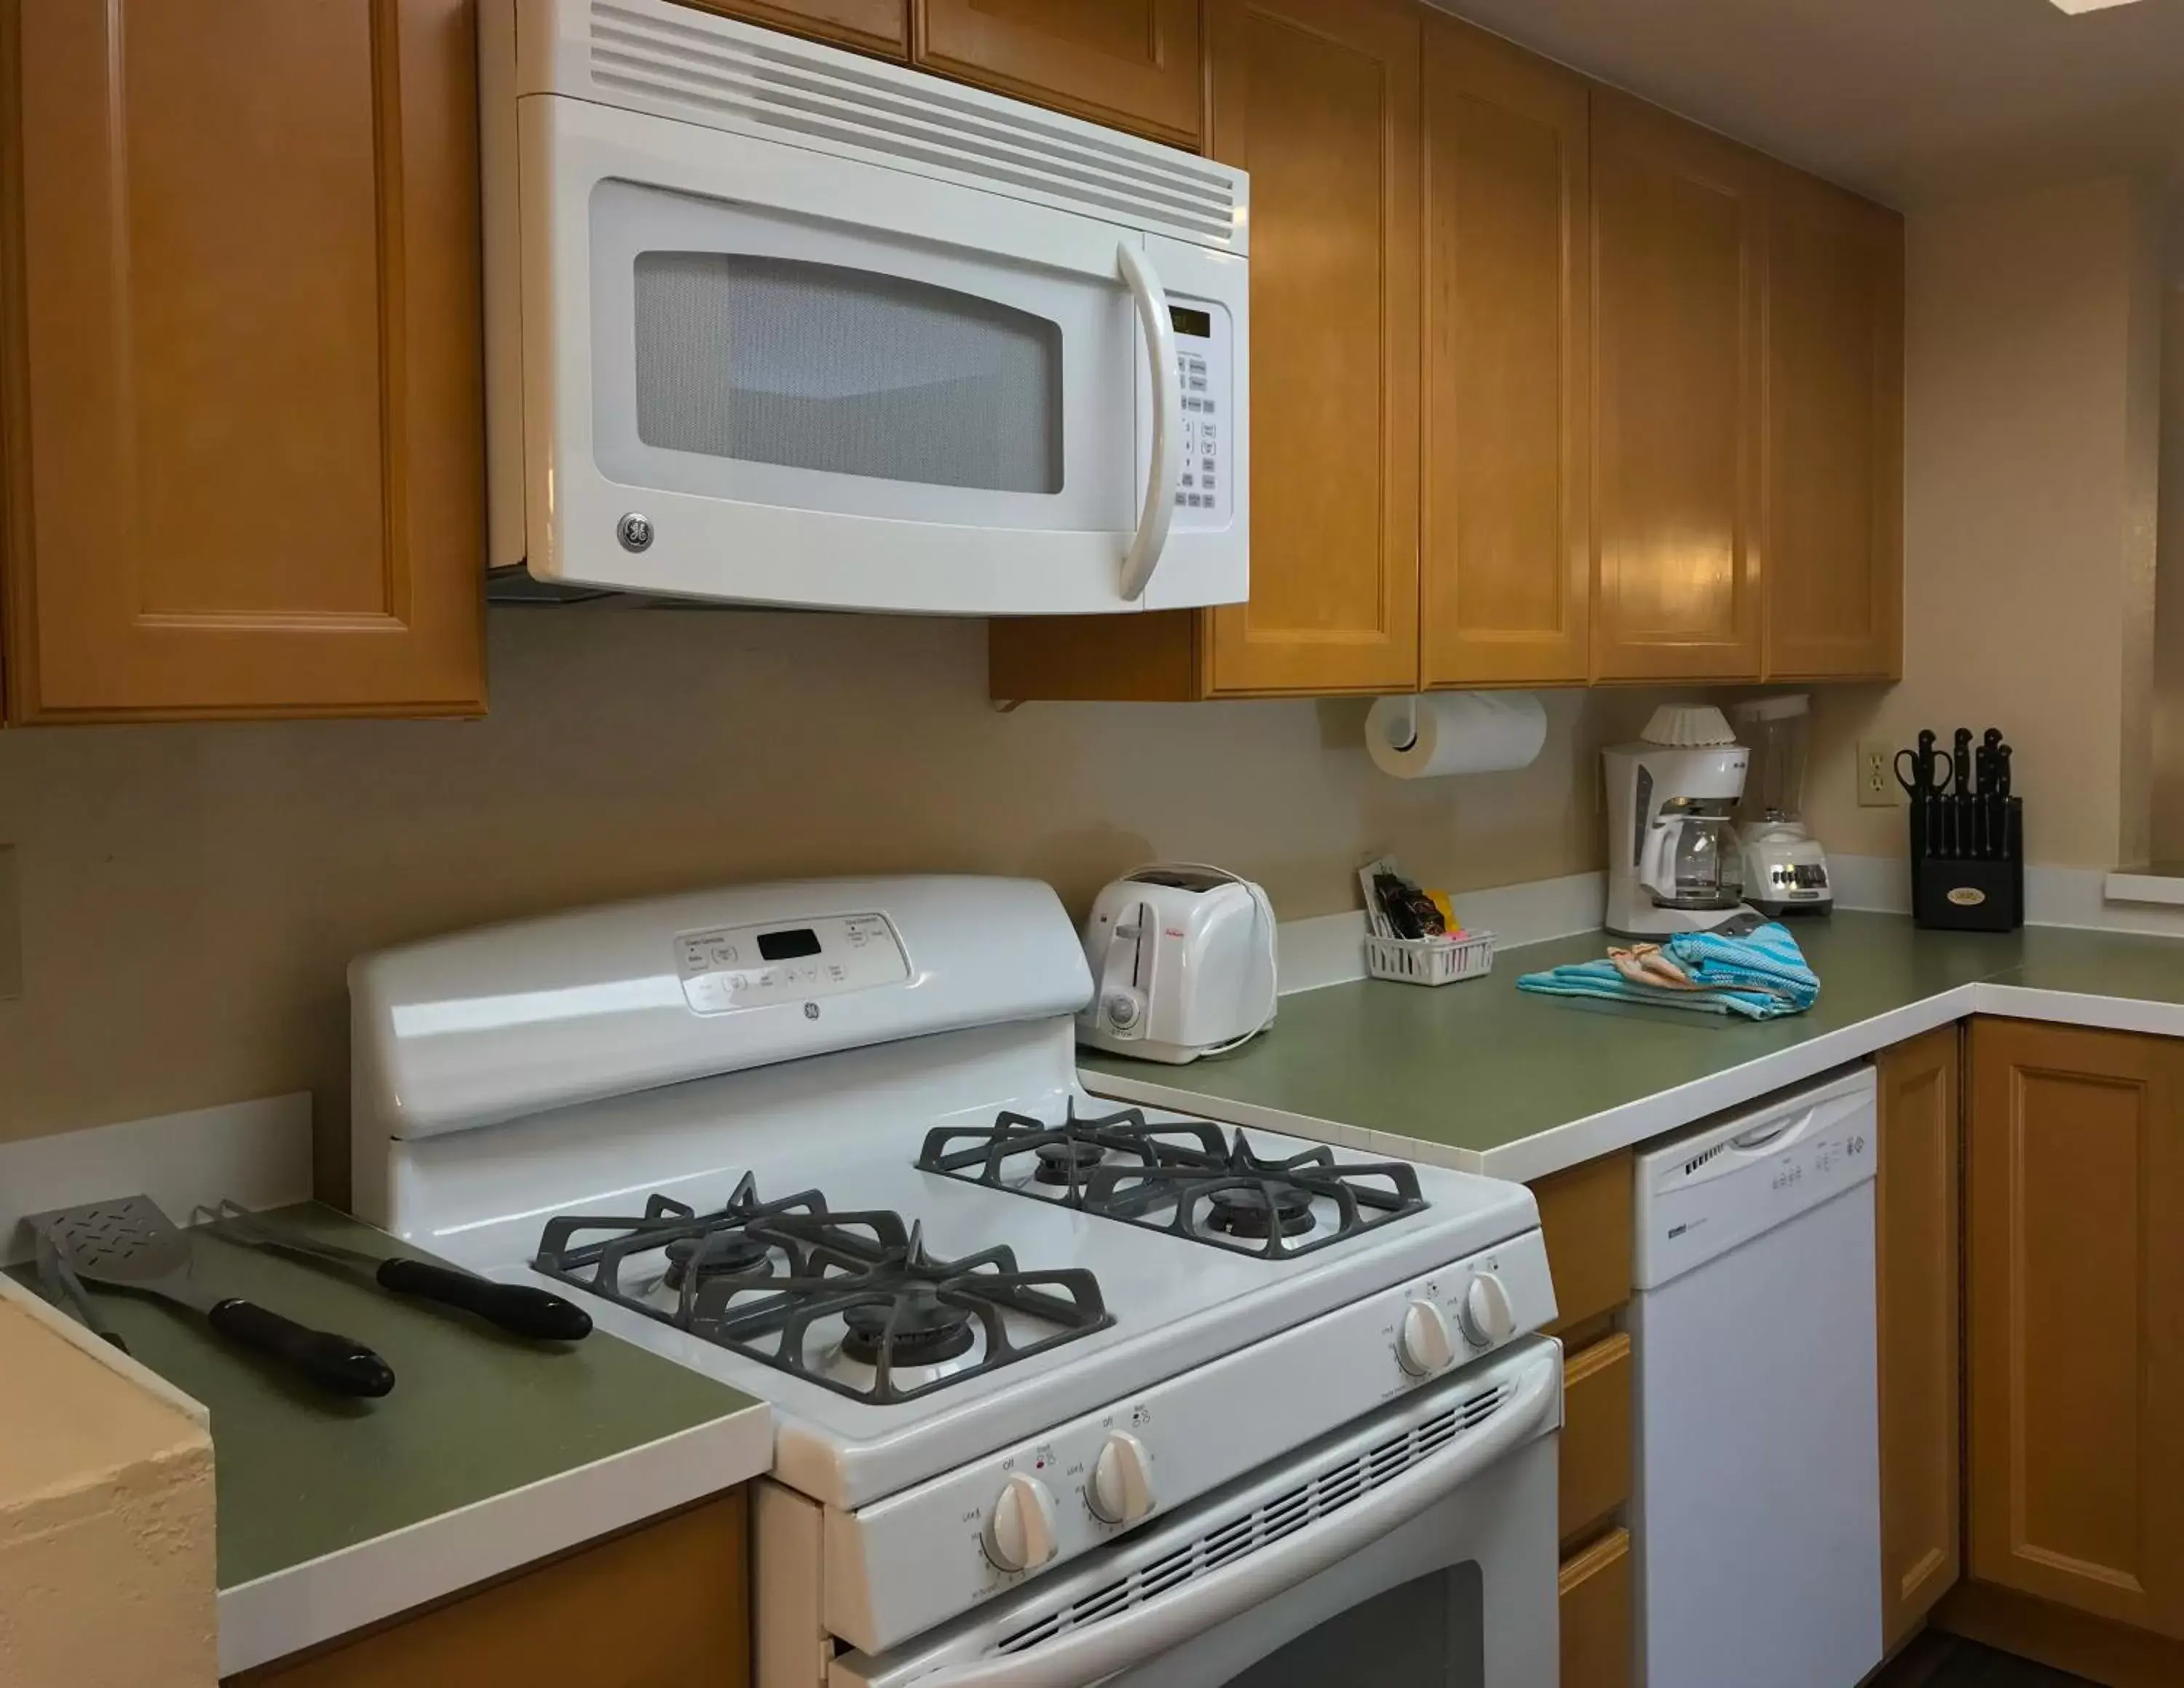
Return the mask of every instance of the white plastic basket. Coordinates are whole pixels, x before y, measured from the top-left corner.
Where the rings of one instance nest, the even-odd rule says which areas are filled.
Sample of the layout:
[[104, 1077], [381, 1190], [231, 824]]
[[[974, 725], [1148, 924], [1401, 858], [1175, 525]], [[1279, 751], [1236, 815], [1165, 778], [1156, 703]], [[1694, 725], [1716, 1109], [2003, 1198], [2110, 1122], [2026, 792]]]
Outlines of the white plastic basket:
[[1490, 931], [1473, 931], [1453, 942], [1441, 938], [1406, 940], [1369, 935], [1365, 938], [1365, 956], [1369, 974], [1373, 977], [1432, 987], [1488, 975], [1492, 969], [1496, 944], [1495, 935]]

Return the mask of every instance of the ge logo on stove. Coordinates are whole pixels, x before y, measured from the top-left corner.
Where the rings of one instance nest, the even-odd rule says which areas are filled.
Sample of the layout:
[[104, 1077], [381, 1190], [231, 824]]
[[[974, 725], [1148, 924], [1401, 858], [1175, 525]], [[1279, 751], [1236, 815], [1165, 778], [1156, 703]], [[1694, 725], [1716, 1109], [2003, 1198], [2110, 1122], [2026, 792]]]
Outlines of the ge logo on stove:
[[820, 1014], [820, 1006], [815, 1002], [807, 1001], [804, 1005], [804, 1015], [808, 1020], [816, 1020]]

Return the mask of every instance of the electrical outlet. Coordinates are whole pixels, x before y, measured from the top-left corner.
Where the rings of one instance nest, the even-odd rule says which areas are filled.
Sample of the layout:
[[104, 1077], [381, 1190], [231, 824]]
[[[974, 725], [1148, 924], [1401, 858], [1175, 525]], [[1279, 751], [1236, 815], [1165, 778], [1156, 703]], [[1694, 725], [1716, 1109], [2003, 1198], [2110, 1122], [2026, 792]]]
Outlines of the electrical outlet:
[[1900, 789], [1894, 774], [1895, 748], [1889, 741], [1881, 740], [1860, 740], [1858, 747], [1858, 804], [1864, 807], [1895, 807], [1899, 803]]

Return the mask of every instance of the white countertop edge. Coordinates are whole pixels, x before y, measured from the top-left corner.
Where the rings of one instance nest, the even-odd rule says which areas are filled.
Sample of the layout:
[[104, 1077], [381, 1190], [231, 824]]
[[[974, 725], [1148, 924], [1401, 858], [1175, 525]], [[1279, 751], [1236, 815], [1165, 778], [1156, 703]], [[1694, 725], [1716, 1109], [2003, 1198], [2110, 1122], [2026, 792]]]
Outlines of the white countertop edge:
[[219, 1670], [225, 1677], [333, 1639], [735, 1486], [769, 1470], [775, 1441], [770, 1407], [760, 1401], [741, 1411], [219, 1592]]
[[1977, 1013], [2157, 1036], [2184, 1037], [2184, 1004], [2049, 990], [1995, 982], [1982, 982], [1975, 987]]

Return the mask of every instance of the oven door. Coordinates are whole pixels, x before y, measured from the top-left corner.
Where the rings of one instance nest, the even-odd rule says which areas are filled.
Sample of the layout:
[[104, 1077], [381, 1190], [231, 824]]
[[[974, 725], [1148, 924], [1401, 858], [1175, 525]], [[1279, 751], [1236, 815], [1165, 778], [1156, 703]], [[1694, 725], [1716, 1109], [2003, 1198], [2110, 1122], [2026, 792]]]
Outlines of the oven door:
[[[519, 101], [526, 547], [530, 571], [543, 579], [628, 590], [815, 606], [939, 613], [1100, 612], [1245, 595], [1241, 523], [1218, 522], [1183, 478], [1201, 475], [1200, 394], [1209, 369], [1199, 330], [1241, 348], [1245, 261], [1095, 218], [863, 161], [555, 95]], [[1193, 537], [1180, 566], [1161, 572], [1173, 524]], [[1229, 473], [1217, 488], [1225, 506], [1243, 493]]]
[[1559, 1345], [1538, 1338], [1410, 1397], [1054, 1575], [878, 1657], [850, 1653], [833, 1662], [828, 1688], [1308, 1688], [1353, 1677], [1368, 1660], [1373, 1688], [1556, 1688], [1559, 1669], [1556, 1523], [1561, 1367]]

